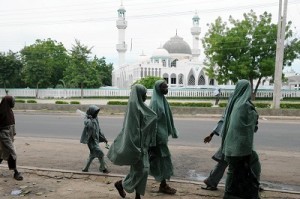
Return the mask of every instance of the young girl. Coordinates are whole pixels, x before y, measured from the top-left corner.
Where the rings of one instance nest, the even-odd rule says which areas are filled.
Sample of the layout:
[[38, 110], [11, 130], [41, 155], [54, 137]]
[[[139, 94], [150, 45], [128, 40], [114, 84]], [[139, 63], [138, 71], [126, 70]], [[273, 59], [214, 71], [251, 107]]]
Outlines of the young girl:
[[84, 172], [88, 172], [89, 167], [94, 158], [98, 158], [100, 163], [99, 171], [105, 173], [110, 173], [108, 172], [106, 164], [104, 160], [104, 154], [102, 150], [100, 148], [98, 143], [103, 142], [107, 143], [107, 140], [104, 135], [101, 131], [99, 124], [98, 118], [97, 116], [100, 110], [100, 108], [95, 105], [90, 105], [86, 113], [86, 115], [84, 121], [84, 127], [81, 138], [80, 142], [84, 144], [87, 144], [90, 151], [89, 157], [87, 161], [87, 163], [85, 167], [82, 171]]

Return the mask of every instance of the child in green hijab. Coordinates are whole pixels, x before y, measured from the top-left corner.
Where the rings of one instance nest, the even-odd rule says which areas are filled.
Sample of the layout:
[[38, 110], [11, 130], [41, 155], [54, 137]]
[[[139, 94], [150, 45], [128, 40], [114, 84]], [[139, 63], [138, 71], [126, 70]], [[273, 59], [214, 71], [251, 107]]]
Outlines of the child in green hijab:
[[123, 128], [111, 146], [108, 152], [108, 157], [115, 165], [130, 165], [130, 171], [123, 181], [121, 180], [116, 182], [115, 186], [122, 198], [125, 198], [126, 192], [131, 193], [135, 191], [136, 193], [135, 199], [140, 199], [145, 193], [146, 186], [149, 170], [149, 158], [148, 151], [149, 147], [155, 145], [155, 137], [157, 118], [155, 112], [145, 105], [145, 103], [147, 90], [143, 85], [137, 84], [132, 86], [131, 93], [128, 101], [128, 105], [123, 124]]
[[171, 159], [171, 155], [168, 146], [168, 138], [170, 135], [174, 138], [178, 138], [178, 134], [176, 129], [174, 125], [172, 113], [168, 103], [165, 96], [168, 92], [168, 87], [167, 83], [163, 80], [158, 80], [155, 84], [153, 89], [153, 93], [150, 104], [150, 108], [156, 112], [158, 119], [157, 129], [156, 134], [156, 147], [152, 147], [150, 151], [152, 157], [150, 163], [150, 175], [154, 176], [155, 180], [161, 182], [160, 184], [159, 191], [163, 193], [170, 194], [176, 194], [176, 189], [170, 187], [166, 182], [173, 174], [173, 165]]
[[102, 150], [100, 149], [99, 144], [101, 142], [106, 142], [107, 144], [107, 140], [101, 130], [99, 125], [98, 116], [97, 116], [100, 110], [100, 108], [95, 105], [90, 105], [86, 113], [84, 121], [84, 127], [80, 141], [81, 143], [86, 144], [87, 144], [90, 151], [89, 157], [86, 164], [85, 168], [83, 168], [82, 172], [88, 172], [89, 167], [94, 158], [98, 158], [98, 159], [100, 163], [99, 171], [103, 172], [104, 173], [109, 173], [104, 158], [104, 154]]

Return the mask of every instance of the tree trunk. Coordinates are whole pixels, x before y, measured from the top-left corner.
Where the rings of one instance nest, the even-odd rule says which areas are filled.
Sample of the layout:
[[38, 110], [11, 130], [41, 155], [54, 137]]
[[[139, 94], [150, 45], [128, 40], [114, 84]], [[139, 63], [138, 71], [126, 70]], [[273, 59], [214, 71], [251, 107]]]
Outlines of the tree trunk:
[[40, 84], [38, 83], [37, 82], [36, 93], [36, 100], [39, 96], [38, 93], [39, 89], [38, 85]]
[[256, 94], [262, 78], [261, 75], [258, 80], [254, 90], [252, 94], [251, 99], [254, 101], [256, 98]]
[[81, 99], [83, 99], [83, 82], [81, 82]]

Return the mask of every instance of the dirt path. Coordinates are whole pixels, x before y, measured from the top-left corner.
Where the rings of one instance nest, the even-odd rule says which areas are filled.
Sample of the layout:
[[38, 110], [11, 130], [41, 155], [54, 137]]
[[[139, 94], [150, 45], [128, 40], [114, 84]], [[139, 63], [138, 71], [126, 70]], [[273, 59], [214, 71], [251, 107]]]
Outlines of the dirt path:
[[[25, 180], [21, 182], [13, 181], [11, 171], [8, 171], [5, 162], [0, 167], [0, 199], [16, 198], [10, 195], [14, 189], [23, 190], [24, 198], [35, 198], [38, 196], [50, 198], [120, 198], [114, 188], [113, 183], [127, 173], [128, 167], [113, 166], [108, 160], [109, 169], [111, 170], [111, 175], [101, 175], [98, 171], [99, 163], [95, 160], [90, 168], [91, 175], [80, 172], [85, 163], [86, 158], [88, 154], [88, 150], [86, 146], [81, 144], [76, 140], [50, 139], [17, 137], [15, 143], [19, 157], [18, 162], [20, 169], [24, 174]], [[196, 174], [206, 175], [215, 164], [210, 158], [217, 148], [186, 147], [170, 146], [171, 153], [173, 154], [173, 158], [175, 175], [171, 184], [178, 189], [177, 195], [171, 197], [175, 199], [212, 198], [222, 198], [224, 191], [222, 185], [217, 192], [209, 192], [200, 189], [201, 181], [195, 182], [187, 182], [194, 179], [190, 175], [192, 170]], [[262, 181], [284, 184], [288, 184], [291, 186], [300, 184], [300, 173], [299, 169], [300, 161], [300, 154], [298, 153], [267, 151], [258, 151], [262, 164]], [[171, 198], [157, 192], [158, 184], [149, 177], [147, 192], [144, 198]], [[269, 191], [262, 192], [262, 198], [282, 198], [293, 199], [300, 198], [300, 194], [292, 194]], [[134, 194], [128, 194], [128, 198], [134, 198]], [[39, 170], [36, 168], [48, 168], [45, 170]], [[177, 182], [178, 179], [186, 181]]]

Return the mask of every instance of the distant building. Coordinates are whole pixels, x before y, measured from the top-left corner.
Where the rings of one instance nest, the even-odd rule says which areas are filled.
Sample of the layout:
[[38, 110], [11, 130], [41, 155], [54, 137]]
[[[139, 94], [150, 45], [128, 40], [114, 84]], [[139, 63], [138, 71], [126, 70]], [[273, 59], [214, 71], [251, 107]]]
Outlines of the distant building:
[[[123, 88], [129, 88], [135, 81], [148, 76], [156, 76], [164, 78], [170, 87], [189, 87], [193, 88], [202, 87], [214, 87], [218, 85], [218, 82], [214, 79], [210, 79], [205, 73], [205, 67], [199, 59], [200, 54], [200, 50], [199, 46], [200, 40], [199, 36], [201, 32], [201, 28], [199, 26], [200, 19], [197, 12], [192, 19], [191, 35], [193, 39], [192, 48], [190, 46], [183, 38], [176, 34], [162, 46], [154, 50], [154, 51], [150, 57], [142, 53], [137, 59], [136, 63], [127, 65], [125, 57], [127, 49], [127, 45], [125, 41], [125, 31], [127, 27], [127, 22], [125, 16], [126, 11], [122, 3], [118, 11], [118, 18], [116, 22], [118, 30], [118, 43], [116, 47], [119, 57], [119, 67], [112, 72], [112, 83], [114, 87]], [[262, 87], [269, 87], [269, 78], [267, 78], [262, 80]], [[222, 88], [232, 88], [233, 86], [231, 82], [226, 85], [222, 85]]]
[[287, 79], [287, 83], [285, 83], [285, 86], [288, 86], [288, 89], [295, 90], [300, 90], [300, 75], [297, 73], [292, 69], [290, 70], [286, 72], [285, 71], [285, 76]]
[[125, 59], [125, 54], [127, 49], [127, 45], [125, 42], [125, 32], [127, 25], [125, 17], [126, 10], [122, 4], [118, 10], [117, 26], [119, 33], [119, 39], [116, 47], [119, 55], [119, 68], [113, 71], [113, 86], [121, 88], [129, 88], [133, 82], [147, 76], [156, 76], [164, 78], [168, 83], [170, 87], [182, 87], [204, 85], [216, 85], [217, 83], [214, 79], [210, 79], [205, 75], [203, 63], [199, 61], [200, 50], [199, 45], [200, 40], [199, 37], [201, 30], [199, 26], [200, 17], [196, 14], [192, 19], [193, 25], [191, 28], [191, 34], [193, 38], [193, 45], [192, 49], [187, 42], [177, 34], [174, 36], [162, 46], [154, 50], [151, 56], [144, 55], [143, 53], [137, 58], [137, 62], [133, 64], [126, 64]]

